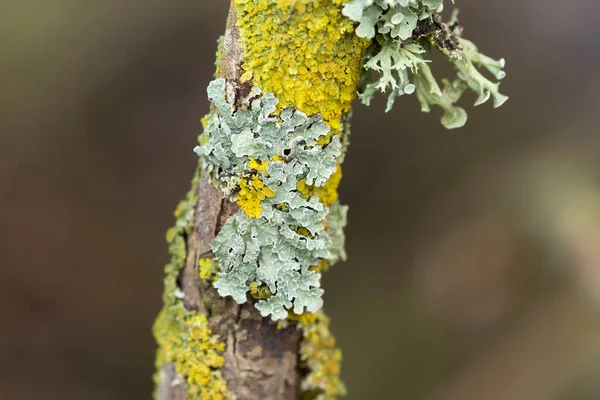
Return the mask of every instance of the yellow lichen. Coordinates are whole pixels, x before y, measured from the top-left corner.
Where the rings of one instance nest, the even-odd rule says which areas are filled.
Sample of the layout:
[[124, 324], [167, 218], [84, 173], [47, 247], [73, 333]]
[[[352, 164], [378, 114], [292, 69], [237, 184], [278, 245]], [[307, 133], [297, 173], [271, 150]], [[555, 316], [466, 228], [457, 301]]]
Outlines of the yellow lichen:
[[338, 198], [338, 192], [337, 192], [342, 176], [341, 166], [338, 164], [334, 173], [330, 177], [324, 185], [319, 187], [306, 184], [306, 179], [300, 180], [297, 185], [298, 190], [304, 198], [309, 199], [312, 195], [316, 195], [319, 198], [320, 202], [327, 206], [329, 206], [335, 202]]
[[199, 275], [201, 279], [208, 280], [214, 280], [218, 272], [216, 266], [215, 262], [210, 258], [203, 258], [198, 261], [199, 267]]
[[[165, 363], [173, 363], [178, 373], [186, 379], [188, 388], [186, 396], [187, 400], [229, 400], [233, 398], [227, 390], [226, 383], [219, 370], [224, 364], [224, 359], [221, 355], [226, 345], [211, 334], [206, 317], [185, 309], [178, 294], [180, 290], [178, 282], [178, 278], [187, 258], [186, 240], [193, 227], [193, 214], [197, 201], [197, 186], [199, 179], [199, 168], [192, 182], [192, 186], [185, 199], [181, 201], [174, 212], [176, 219], [175, 226], [169, 229], [166, 235], [171, 259], [165, 268], [165, 285], [163, 297], [164, 305], [153, 326], [153, 332], [158, 344], [155, 379], [157, 391], [160, 383], [160, 371]], [[200, 269], [208, 273], [211, 259], [202, 259]]]
[[306, 237], [314, 237], [310, 232], [309, 230], [303, 227], [298, 227], [297, 229], [296, 227], [296, 232], [300, 235]]
[[271, 297], [272, 295], [271, 291], [270, 291], [266, 285], [260, 285], [256, 282], [252, 282], [250, 285], [250, 293], [254, 298], [259, 299], [267, 299]]
[[310, 268], [310, 270], [315, 272], [317, 273], [321, 273], [329, 269], [329, 265], [330, 266], [328, 261], [324, 259], [322, 259], [318, 264]]
[[356, 97], [357, 84], [362, 70], [362, 58], [370, 42], [354, 34], [355, 24], [341, 14], [343, 0], [235, 0], [244, 56], [242, 81], [252, 80], [254, 85], [266, 92], [272, 92], [280, 101], [279, 107], [292, 106], [310, 115], [320, 113], [334, 131], [339, 131], [342, 115], [350, 110], [351, 103]]
[[249, 160], [248, 167], [258, 172], [266, 172], [269, 163], [266, 161], [262, 162], [258, 161], [251, 157], [249, 157]]
[[159, 346], [157, 361], [157, 367], [161, 367], [164, 362], [173, 363], [177, 372], [187, 380], [187, 387], [186, 400], [223, 400], [232, 398], [227, 392], [226, 383], [219, 370], [223, 366], [225, 361], [221, 354], [225, 348], [225, 344], [219, 341], [209, 328], [206, 316], [200, 315], [193, 311], [187, 311], [180, 303], [172, 306], [165, 306], [154, 324], [153, 331]]
[[209, 114], [205, 116], [201, 119], [201, 124], [203, 128], [203, 129], [207, 129], [206, 128], [210, 119], [210, 114]]
[[215, 73], [215, 77], [219, 77], [221, 73], [221, 69], [220, 67], [223, 51], [224, 42], [225, 38], [224, 36], [220, 36], [217, 41], [217, 50], [215, 60], [215, 66], [216, 68]]
[[182, 214], [182, 213], [185, 208], [185, 204], [182, 202], [180, 202], [177, 206], [173, 213], [176, 218], [179, 218]]
[[168, 243], [170, 243], [174, 240], [175, 236], [177, 233], [177, 231], [175, 227], [172, 227], [167, 230], [165, 237]]
[[257, 219], [261, 217], [263, 210], [261, 204], [262, 200], [268, 197], [272, 197], [275, 195], [274, 191], [263, 183], [255, 173], [249, 178], [241, 178], [239, 183], [240, 189], [236, 199], [237, 204], [244, 210], [249, 218], [255, 218]]
[[302, 383], [302, 390], [313, 395], [318, 400], [334, 400], [346, 394], [346, 389], [340, 378], [341, 350], [336, 347], [336, 341], [329, 329], [329, 319], [322, 310], [316, 313], [305, 313], [301, 315], [290, 313], [288, 319], [296, 321], [303, 334], [303, 339], [300, 351], [301, 360], [308, 368], [309, 372]]

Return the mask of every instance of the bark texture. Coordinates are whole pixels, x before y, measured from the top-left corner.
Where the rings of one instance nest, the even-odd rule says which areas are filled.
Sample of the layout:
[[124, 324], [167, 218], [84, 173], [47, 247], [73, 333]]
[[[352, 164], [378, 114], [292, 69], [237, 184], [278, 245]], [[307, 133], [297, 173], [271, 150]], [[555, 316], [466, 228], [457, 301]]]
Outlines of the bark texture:
[[[301, 372], [299, 366], [299, 353], [301, 334], [294, 323], [283, 329], [277, 329], [277, 324], [260, 316], [252, 300], [239, 306], [230, 298], [223, 298], [199, 277], [198, 268], [199, 259], [212, 255], [210, 244], [230, 216], [237, 211], [237, 205], [225, 198], [222, 192], [211, 183], [202, 170], [197, 189], [198, 195], [193, 232], [187, 240], [187, 260], [180, 284], [184, 297], [183, 301], [186, 308], [208, 316], [210, 329], [227, 345], [224, 353], [225, 363], [221, 370], [229, 391], [239, 400], [291, 400], [300, 398]], [[252, 86], [240, 83], [242, 52], [239, 42], [240, 35], [236, 22], [236, 11], [232, 0], [228, 18], [219, 70], [219, 76], [228, 80], [228, 96], [236, 99], [236, 103], [248, 93]], [[172, 363], [166, 363], [161, 371], [158, 392], [158, 400], [185, 400], [186, 386], [185, 379], [178, 375]]]

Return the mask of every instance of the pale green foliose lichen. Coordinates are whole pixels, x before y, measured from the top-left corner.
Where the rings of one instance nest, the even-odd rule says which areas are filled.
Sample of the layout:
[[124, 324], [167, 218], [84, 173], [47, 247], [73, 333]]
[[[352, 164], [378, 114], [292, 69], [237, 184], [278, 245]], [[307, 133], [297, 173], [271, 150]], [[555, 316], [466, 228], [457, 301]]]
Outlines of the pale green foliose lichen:
[[347, 257], [345, 249], [345, 238], [344, 231], [347, 221], [348, 206], [340, 205], [339, 202], [335, 202], [330, 206], [328, 214], [325, 221], [327, 227], [327, 231], [330, 237], [331, 242], [330, 251], [330, 256], [328, 260], [331, 264], [341, 261], [345, 261]]
[[356, 32], [359, 37], [374, 38], [376, 34], [389, 34], [390, 37], [405, 40], [409, 39], [412, 35], [417, 25], [417, 21], [430, 17], [432, 12], [441, 12], [443, 9], [443, 0], [350, 0], [344, 4], [343, 15], [359, 23]]
[[[374, 39], [365, 64], [365, 70], [376, 71], [378, 75], [375, 80], [366, 84], [359, 96], [364, 104], [369, 104], [376, 92], [389, 93], [386, 111], [390, 111], [397, 96], [415, 93], [421, 105], [422, 111], [429, 112], [431, 104], [440, 106], [445, 112], [440, 122], [449, 129], [461, 127], [467, 122], [467, 114], [464, 109], [455, 105], [467, 88], [477, 95], [476, 106], [484, 103], [491, 97], [496, 108], [500, 106], [509, 98], [499, 93], [499, 83], [494, 83], [479, 72], [478, 67], [486, 69], [498, 80], [504, 78], [504, 59], [494, 60], [480, 53], [473, 43], [459, 36], [462, 32], [456, 20], [456, 12], [447, 24], [442, 23], [440, 15], [444, 6], [443, 0], [351, 0], [346, 2], [342, 11], [345, 16], [358, 23], [356, 33], [358, 37]], [[443, 80], [444, 88], [440, 87], [429, 66], [430, 61], [425, 58], [434, 46], [447, 56], [457, 70], [457, 77], [454, 81]]]
[[318, 311], [322, 306], [323, 291], [320, 287], [320, 274], [309, 269], [324, 260], [333, 262], [344, 257], [342, 231], [346, 211], [338, 205], [332, 206], [331, 223], [331, 238], [325, 226], [330, 209], [320, 201], [318, 195], [305, 196], [298, 188], [299, 184], [325, 187], [331, 176], [338, 170], [337, 163], [341, 153], [340, 137], [335, 134], [326, 145], [317, 144], [319, 139], [331, 131], [319, 114], [310, 116], [291, 108], [285, 108], [276, 116], [278, 100], [272, 93], [263, 93], [255, 87], [237, 110], [227, 98], [224, 79], [218, 79], [210, 83], [207, 92], [216, 110], [207, 121], [204, 134], [200, 138], [201, 145], [194, 150], [204, 160], [203, 165], [225, 192], [236, 199], [242, 209], [229, 218], [211, 245], [220, 270], [218, 279], [214, 284], [221, 296], [230, 296], [238, 303], [244, 303], [253, 286], [267, 286], [271, 296], [259, 300], [256, 305], [262, 316], [270, 316], [274, 320], [287, 318], [289, 309], [298, 314]]

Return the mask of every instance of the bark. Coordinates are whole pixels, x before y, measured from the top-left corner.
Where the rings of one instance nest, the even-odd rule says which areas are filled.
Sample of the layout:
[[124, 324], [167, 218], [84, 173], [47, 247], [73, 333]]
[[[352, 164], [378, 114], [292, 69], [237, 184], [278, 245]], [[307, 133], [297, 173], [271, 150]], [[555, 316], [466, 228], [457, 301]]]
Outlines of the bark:
[[[198, 187], [198, 202], [195, 215], [194, 229], [187, 241], [187, 260], [181, 281], [185, 307], [208, 316], [210, 329], [227, 345], [224, 353], [225, 365], [220, 371], [227, 382], [228, 390], [239, 400], [275, 400], [298, 399], [300, 395], [301, 372], [299, 366], [299, 353], [301, 333], [293, 323], [284, 329], [278, 329], [277, 324], [260, 316], [252, 301], [239, 305], [229, 298], [223, 298], [198, 276], [198, 259], [212, 255], [210, 243], [230, 216], [237, 211], [237, 205], [224, 197], [223, 193], [210, 182], [210, 178], [201, 172]], [[232, 1], [228, 18], [219, 75], [227, 79], [229, 95], [238, 100], [248, 93], [251, 86], [238, 82], [241, 73], [242, 53], [239, 43], [239, 31], [236, 24], [236, 11]], [[158, 392], [158, 400], [183, 400], [185, 396], [185, 379], [177, 374], [173, 365], [168, 363], [162, 367]]]

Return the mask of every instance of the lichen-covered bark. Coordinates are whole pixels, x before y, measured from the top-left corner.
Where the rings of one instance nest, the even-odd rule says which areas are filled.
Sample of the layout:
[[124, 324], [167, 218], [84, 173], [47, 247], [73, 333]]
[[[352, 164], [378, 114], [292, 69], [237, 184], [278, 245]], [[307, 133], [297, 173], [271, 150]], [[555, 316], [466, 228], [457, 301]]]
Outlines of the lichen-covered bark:
[[[224, 354], [225, 362], [221, 370], [226, 381], [228, 391], [238, 399], [274, 399], [298, 399], [300, 392], [300, 370], [298, 366], [301, 332], [292, 325], [284, 329], [278, 329], [277, 324], [261, 317], [257, 310], [249, 303], [239, 305], [231, 300], [220, 297], [215, 290], [199, 277], [197, 265], [199, 259], [211, 254], [210, 243], [228, 218], [236, 211], [237, 206], [224, 198], [223, 193], [213, 185], [205, 174], [201, 173], [196, 190], [198, 194], [193, 231], [187, 242], [187, 258], [181, 281], [185, 308], [208, 316], [210, 329], [226, 343]], [[219, 67], [219, 75], [228, 81], [228, 91], [232, 97], [238, 98], [247, 94], [249, 85], [240, 83], [242, 56], [239, 39], [239, 30], [236, 23], [236, 9], [232, 0]], [[158, 400], [183, 400], [186, 396], [186, 380], [176, 372], [172, 363], [165, 363], [162, 367], [157, 394]]]
[[[442, 121], [449, 129], [464, 125], [467, 112], [453, 105], [467, 87], [479, 94], [477, 105], [493, 98], [497, 107], [507, 99], [498, 92], [498, 86], [476, 71], [479, 65], [502, 79], [504, 62], [484, 57], [471, 42], [461, 38], [458, 23], [444, 24], [439, 17], [444, 0], [377, 1], [357, 0], [232, 0], [226, 31], [221, 43], [216, 80], [210, 83], [206, 92], [213, 105], [209, 116], [203, 119], [204, 131], [195, 150], [203, 165], [196, 173], [192, 190], [176, 210], [177, 224], [166, 234], [172, 258], [166, 269], [164, 306], [153, 328], [159, 345], [156, 381], [158, 399], [335, 400], [346, 393], [340, 378], [341, 354], [329, 329], [329, 320], [322, 310], [321, 273], [339, 260], [345, 259], [343, 231], [347, 207], [339, 205], [337, 191], [342, 175], [341, 165], [349, 139], [348, 115], [365, 67], [382, 73], [379, 79], [364, 86], [361, 98], [368, 103], [374, 92], [393, 88], [388, 101], [388, 109], [398, 95], [416, 93], [425, 112], [434, 103], [446, 110]], [[456, 82], [441, 91], [422, 56], [435, 46], [454, 63], [459, 72]]]
[[[328, 328], [329, 320], [322, 312], [295, 316], [291, 313], [288, 321], [277, 323], [261, 316], [255, 306], [257, 300], [249, 296], [246, 303], [238, 305], [229, 297], [221, 297], [213, 287], [211, 279], [201, 279], [198, 264], [214, 257], [210, 244], [229, 218], [239, 210], [238, 205], [225, 196], [205, 170], [199, 168], [191, 191], [176, 212], [177, 224], [167, 235], [172, 256], [165, 282], [165, 306], [155, 325], [154, 331], [159, 343], [155, 395], [159, 400], [206, 399], [236, 399], [241, 400], [334, 399], [346, 391], [339, 378], [340, 353]], [[361, 60], [369, 42], [354, 36], [354, 24], [341, 16], [341, 0], [306, 0], [298, 1], [232, 0], [216, 75], [226, 80], [226, 94], [235, 107], [243, 107], [242, 102], [254, 85], [272, 92], [281, 99], [280, 107], [293, 107], [310, 115], [320, 113], [332, 132], [323, 138], [325, 145], [334, 134], [342, 137], [343, 148], [347, 146], [347, 114], [356, 95], [361, 68]], [[317, 196], [326, 207], [336, 201], [341, 169], [338, 163], [336, 171], [322, 188], [299, 181], [298, 190], [304, 196]], [[328, 263], [324, 262], [313, 267], [319, 272], [327, 268]]]
[[[218, 335], [226, 345], [224, 354], [225, 363], [221, 370], [229, 391], [239, 399], [295, 399], [299, 398], [300, 376], [298, 365], [298, 356], [301, 334], [294, 326], [283, 329], [277, 329], [277, 324], [263, 318], [250, 302], [239, 305], [229, 298], [221, 298], [215, 290], [199, 277], [197, 266], [199, 259], [210, 254], [210, 243], [230, 215], [237, 210], [237, 206], [224, 198], [222, 192], [213, 185], [206, 176], [201, 175], [198, 186], [198, 203], [194, 230], [188, 241], [188, 256], [182, 279], [185, 306], [209, 317], [209, 326], [214, 334]], [[223, 60], [228, 60], [229, 50], [224, 47]]]

